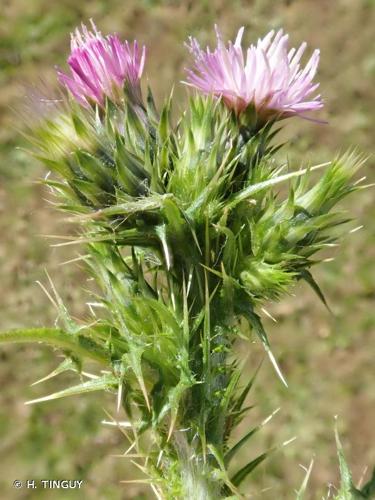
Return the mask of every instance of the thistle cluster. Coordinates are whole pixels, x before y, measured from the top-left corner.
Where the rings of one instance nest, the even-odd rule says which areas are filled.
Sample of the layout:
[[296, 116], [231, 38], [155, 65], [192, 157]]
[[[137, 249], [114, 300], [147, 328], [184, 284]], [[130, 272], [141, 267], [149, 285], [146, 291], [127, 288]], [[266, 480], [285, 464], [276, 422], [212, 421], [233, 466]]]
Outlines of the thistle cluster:
[[[93, 33], [84, 28], [73, 35], [72, 52], [68, 60], [72, 77], [59, 72], [59, 78], [71, 94], [67, 104], [34, 131], [35, 152], [53, 174], [44, 181], [54, 192], [59, 205], [80, 228], [80, 234], [71, 240], [84, 246], [84, 259], [98, 286], [89, 305], [93, 316], [80, 323], [72, 319], [58, 295], [53, 299], [59, 313], [59, 328], [8, 334], [10, 340], [41, 340], [64, 349], [67, 360], [59, 370], [72, 369], [80, 371], [85, 358], [101, 363], [103, 370], [83, 383], [40, 400], [99, 390], [115, 392], [128, 420], [119, 422], [131, 443], [129, 455], [135, 456], [157, 498], [181, 499], [241, 498], [240, 485], [268, 453], [253, 457], [249, 463], [232, 471], [232, 460], [259, 427], [252, 429], [238, 443], [232, 443], [231, 434], [246, 413], [246, 398], [254, 380], [241, 381], [241, 364], [232, 351], [237, 340], [258, 336], [280, 377], [285, 380], [273, 355], [259, 312], [266, 301], [277, 300], [302, 279], [323, 297], [311, 271], [319, 251], [334, 244], [347, 217], [334, 209], [338, 201], [360, 187], [351, 181], [362, 160], [353, 154], [346, 154], [322, 165], [294, 169], [278, 160], [277, 120], [321, 108], [320, 96], [305, 100], [318, 86], [312, 83], [319, 57], [317, 51], [303, 70], [299, 65], [305, 45], [287, 52], [287, 35], [271, 33], [248, 50], [245, 64], [240, 46], [242, 31], [227, 50], [219, 37], [217, 50], [204, 52], [193, 39], [190, 43], [196, 66], [188, 73], [188, 81], [200, 91], [192, 96], [177, 121], [171, 114], [173, 96], [169, 97], [160, 111], [156, 107], [150, 89], [143, 100], [140, 81], [146, 53], [135, 44], [122, 44], [117, 36], [104, 37], [94, 28]], [[314, 171], [326, 168], [319, 178]]]

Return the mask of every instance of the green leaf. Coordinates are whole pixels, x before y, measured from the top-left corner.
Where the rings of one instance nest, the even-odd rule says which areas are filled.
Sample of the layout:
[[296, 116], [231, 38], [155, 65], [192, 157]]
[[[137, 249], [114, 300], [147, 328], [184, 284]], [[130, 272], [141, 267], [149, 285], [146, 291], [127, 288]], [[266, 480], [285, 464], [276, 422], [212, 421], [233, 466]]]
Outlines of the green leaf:
[[118, 384], [118, 380], [112, 375], [104, 375], [104, 376], [93, 379], [83, 383], [57, 392], [47, 396], [26, 402], [25, 404], [33, 404], [52, 400], [70, 396], [75, 395], [91, 392], [103, 390], [115, 389]]
[[94, 206], [101, 205], [103, 191], [100, 190], [97, 185], [90, 181], [87, 181], [77, 178], [71, 181], [71, 186], [85, 198]]
[[54, 160], [43, 155], [34, 154], [34, 157], [43, 163], [49, 168], [50, 168], [52, 172], [58, 173], [60, 176], [69, 180], [74, 178], [74, 174], [71, 169], [69, 165], [67, 165], [65, 161], [61, 160]]
[[238, 487], [255, 468], [265, 460], [268, 456], [270, 452], [268, 451], [260, 455], [255, 459], [251, 461], [241, 469], [231, 478], [231, 482], [234, 486]]
[[364, 496], [364, 498], [369, 499], [374, 499], [375, 497], [375, 467], [373, 470], [371, 479], [368, 481], [360, 491]]
[[249, 186], [233, 196], [230, 202], [226, 205], [228, 209], [232, 209], [239, 203], [247, 199], [257, 193], [261, 191], [272, 187], [280, 183], [291, 179], [300, 176], [305, 175], [308, 171], [308, 169], [302, 169], [297, 171], [282, 175], [271, 178], [264, 181], [253, 184]]
[[281, 371], [273, 354], [271, 350], [269, 341], [267, 335], [261, 322], [260, 317], [253, 311], [249, 310], [243, 314], [248, 319], [249, 323], [256, 333], [260, 339], [264, 347], [277, 374], [286, 387], [289, 387]]
[[239, 486], [248, 475], [259, 465], [271, 454], [277, 451], [286, 446], [290, 443], [296, 439], [294, 437], [278, 446], [271, 448], [265, 452], [258, 456], [258, 457], [251, 461], [236, 473], [231, 480], [231, 481], [235, 486]]
[[240, 439], [226, 454], [224, 458], [225, 465], [228, 467], [229, 463], [238, 451], [247, 443], [249, 439], [269, 422], [272, 418], [280, 409], [277, 409], [259, 425], [253, 428]]
[[4, 332], [0, 332], [0, 343], [36, 343], [40, 342], [69, 351], [80, 357], [92, 359], [106, 365], [110, 362], [106, 351], [92, 340], [80, 334], [71, 334], [57, 328], [33, 328], [31, 329], [16, 329]]
[[33, 386], [46, 381], [57, 376], [58, 375], [66, 371], [77, 371], [77, 362], [70, 358], [66, 358], [58, 367], [46, 376], [38, 380], [32, 384], [31, 385]]
[[168, 141], [171, 131], [170, 119], [172, 98], [173, 92], [173, 88], [171, 93], [162, 110], [160, 119], [159, 124], [159, 128], [158, 133], [161, 144], [163, 144]]
[[208, 449], [215, 459], [220, 468], [219, 476], [224, 482], [227, 487], [231, 492], [235, 494], [234, 499], [238, 499], [240, 496], [239, 492], [232, 483], [229, 478], [227, 469], [221, 452], [213, 445], [209, 444]]
[[314, 291], [325, 306], [326, 307], [328, 311], [332, 313], [332, 311], [329, 306], [322, 291], [312, 275], [311, 272], [306, 269], [300, 271], [300, 275], [303, 280], [307, 282]]
[[114, 171], [110, 168], [106, 167], [99, 159], [92, 155], [84, 151], [78, 150], [75, 152], [75, 156], [83, 174], [99, 188], [105, 191], [109, 192], [113, 191]]
[[336, 424], [335, 430], [335, 434], [337, 449], [338, 456], [339, 460], [340, 478], [340, 488], [336, 497], [335, 496], [335, 500], [359, 500], [365, 498], [370, 498], [365, 496], [362, 492], [356, 489], [353, 484], [352, 475], [349, 467], [347, 463], [343, 452], [343, 448], [341, 443]]
[[151, 88], [148, 85], [147, 90], [147, 96], [146, 100], [147, 104], [147, 113], [149, 117], [155, 121], [157, 121], [159, 117], [158, 114], [155, 103]]
[[122, 215], [126, 217], [139, 214], [143, 214], [147, 212], [155, 212], [156, 215], [164, 204], [167, 198], [173, 197], [171, 194], [161, 196], [157, 195], [139, 198], [134, 201], [134, 199], [124, 203], [114, 204], [110, 206], [84, 215], [79, 218], [81, 220], [92, 218], [93, 219], [98, 219], [118, 215]]
[[338, 431], [336, 426], [335, 430], [335, 434], [339, 463], [340, 475], [341, 479], [340, 488], [339, 492], [337, 496], [337, 500], [352, 500], [352, 489], [353, 485], [351, 472], [345, 459], [341, 442], [340, 441]]
[[237, 412], [241, 410], [246, 398], [252, 387], [258, 374], [263, 362], [263, 360], [258, 366], [254, 374], [250, 379], [248, 383], [245, 387], [236, 401], [235, 405], [233, 407], [233, 412]]
[[143, 165], [143, 161], [134, 154], [127, 150], [123, 141], [123, 138], [118, 134], [116, 134], [116, 140], [115, 161], [118, 174], [118, 178], [120, 185], [124, 188], [126, 192], [132, 196], [136, 196], [145, 195], [148, 191], [148, 187], [150, 179], [149, 174], [145, 169]]

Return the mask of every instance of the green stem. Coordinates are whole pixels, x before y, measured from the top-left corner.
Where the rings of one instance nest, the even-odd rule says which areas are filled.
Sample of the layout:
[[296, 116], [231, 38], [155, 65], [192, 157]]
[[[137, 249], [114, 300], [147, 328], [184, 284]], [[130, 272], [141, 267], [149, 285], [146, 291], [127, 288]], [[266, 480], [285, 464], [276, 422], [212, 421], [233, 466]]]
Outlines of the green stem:
[[16, 343], [41, 342], [52, 346], [71, 351], [78, 356], [89, 358], [103, 364], [108, 364], [109, 360], [107, 353], [90, 338], [79, 334], [71, 334], [57, 328], [33, 328], [29, 329], [15, 329], [3, 332], [0, 332], [0, 344], [5, 343]]

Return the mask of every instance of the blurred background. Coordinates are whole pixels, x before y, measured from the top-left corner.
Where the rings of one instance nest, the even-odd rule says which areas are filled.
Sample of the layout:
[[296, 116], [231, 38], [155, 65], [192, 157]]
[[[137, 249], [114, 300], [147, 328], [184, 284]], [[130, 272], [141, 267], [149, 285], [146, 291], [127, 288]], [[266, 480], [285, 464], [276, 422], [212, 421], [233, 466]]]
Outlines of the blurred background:
[[[213, 24], [218, 23], [226, 39], [233, 38], [240, 26], [246, 26], [245, 40], [249, 43], [272, 28], [285, 27], [294, 46], [305, 40], [311, 49], [319, 46], [322, 55], [318, 77], [326, 104], [322, 117], [329, 122], [324, 126], [297, 119], [286, 124], [284, 135], [293, 145], [287, 152], [292, 164], [324, 162], [353, 145], [366, 154], [372, 152], [375, 121], [375, 53], [374, 48], [375, 0], [92, 0], [0, 0], [0, 307], [1, 329], [54, 324], [55, 310], [35, 281], [47, 282], [45, 268], [74, 316], [86, 315], [86, 273], [77, 265], [60, 265], [78, 254], [74, 247], [52, 248], [45, 235], [66, 234], [71, 230], [49, 202], [48, 191], [37, 183], [46, 174], [42, 167], [24, 152], [23, 121], [18, 112], [37, 88], [56, 88], [55, 64], [64, 66], [69, 50], [69, 32], [81, 22], [93, 18], [102, 33], [117, 31], [124, 38], [135, 39], [148, 46], [146, 73], [159, 103], [175, 83], [176, 102], [183, 108], [187, 90], [180, 84], [188, 58], [183, 43], [189, 34], [195, 34], [204, 45], [214, 42]], [[292, 499], [305, 474], [302, 468], [315, 458], [308, 498], [319, 499], [338, 484], [338, 468], [333, 429], [336, 414], [343, 443], [356, 481], [366, 480], [375, 462], [375, 342], [374, 191], [370, 189], [351, 196], [343, 207], [356, 221], [349, 227], [341, 247], [324, 256], [335, 259], [320, 266], [316, 276], [334, 313], [330, 314], [306, 286], [298, 285], [293, 296], [269, 308], [279, 322], [266, 321], [274, 351], [290, 384], [287, 391], [276, 378], [267, 361], [263, 365], [250, 401], [255, 407], [239, 431], [239, 435], [280, 406], [281, 410], [243, 453], [243, 461], [272, 445], [296, 436], [297, 440], [268, 460], [246, 486], [249, 498]], [[61, 356], [44, 347], [18, 345], [0, 349], [0, 498], [14, 499], [41, 497], [55, 499], [88, 497], [92, 499], [152, 499], [151, 493], [141, 485], [119, 484], [138, 473], [129, 461], [111, 456], [125, 451], [127, 444], [121, 432], [101, 426], [106, 411], [115, 412], [113, 395], [88, 395], [25, 407], [24, 402], [77, 382], [73, 375], [63, 375], [38, 387], [29, 385], [56, 367]], [[84, 479], [82, 492], [71, 490], [13, 490], [13, 479]], [[263, 353], [256, 344], [248, 355], [248, 373], [252, 375]], [[374, 183], [371, 157], [362, 172]], [[348, 231], [359, 225], [365, 226], [353, 234]]]

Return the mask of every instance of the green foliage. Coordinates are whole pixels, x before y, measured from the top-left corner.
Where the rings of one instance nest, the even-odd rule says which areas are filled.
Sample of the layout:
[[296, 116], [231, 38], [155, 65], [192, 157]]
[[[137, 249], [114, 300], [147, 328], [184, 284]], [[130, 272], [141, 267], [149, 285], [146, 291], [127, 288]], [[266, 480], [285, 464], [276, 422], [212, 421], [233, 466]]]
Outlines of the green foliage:
[[335, 497], [335, 500], [350, 500], [371, 499], [375, 498], [375, 474], [374, 471], [371, 478], [362, 489], [356, 488], [353, 482], [351, 471], [346, 461], [343, 450], [342, 445], [340, 441], [338, 432], [336, 427], [335, 431], [337, 450], [339, 462], [340, 475], [341, 479], [339, 491]]
[[104, 347], [100, 346], [90, 337], [90, 331], [88, 336], [81, 332], [69, 333], [57, 328], [35, 328], [33, 329], [26, 329], [12, 330], [4, 332], [0, 332], [0, 343], [10, 343], [41, 342], [58, 347], [74, 357], [91, 359], [105, 365], [108, 363], [109, 359], [107, 352]]
[[232, 358], [232, 348], [239, 336], [251, 338], [240, 320], [245, 319], [263, 344], [280, 378], [286, 383], [278, 366], [257, 310], [266, 300], [278, 300], [300, 279], [307, 281], [324, 301], [323, 296], [310, 271], [316, 253], [336, 241], [346, 217], [332, 210], [343, 197], [359, 188], [351, 179], [363, 161], [353, 154], [347, 154], [329, 163], [323, 176], [313, 184], [314, 167], [291, 171], [276, 162], [274, 140], [278, 132], [270, 122], [258, 130], [239, 121], [217, 100], [196, 96], [190, 100], [188, 110], [175, 125], [172, 120], [171, 96], [158, 115], [150, 92], [145, 106], [134, 104], [125, 89], [126, 98], [122, 107], [108, 101], [105, 110], [81, 109], [75, 105], [56, 110], [56, 114], [40, 125], [34, 138], [35, 153], [53, 173], [44, 181], [56, 195], [60, 207], [80, 226], [81, 236], [72, 240], [86, 243], [85, 261], [100, 289], [94, 295], [95, 312], [82, 327], [72, 321], [56, 292], [51, 300], [56, 304], [62, 329], [4, 334], [0, 341], [42, 340], [62, 348], [79, 366], [88, 357], [107, 365], [104, 374], [37, 401], [97, 390], [115, 390], [129, 420], [138, 454], [148, 456], [147, 467], [143, 468], [155, 492], [168, 498], [210, 498], [232, 494], [239, 498], [238, 486], [276, 447], [260, 455], [232, 474], [227, 470], [232, 459], [263, 425], [254, 427], [236, 444], [231, 444], [231, 434], [245, 413], [244, 403], [253, 379], [241, 390], [240, 381], [241, 370]]

